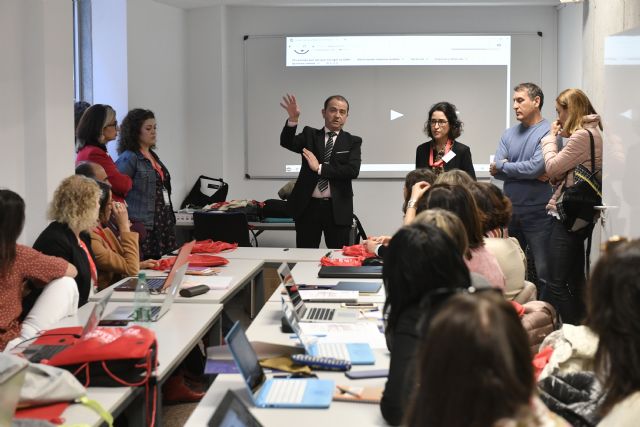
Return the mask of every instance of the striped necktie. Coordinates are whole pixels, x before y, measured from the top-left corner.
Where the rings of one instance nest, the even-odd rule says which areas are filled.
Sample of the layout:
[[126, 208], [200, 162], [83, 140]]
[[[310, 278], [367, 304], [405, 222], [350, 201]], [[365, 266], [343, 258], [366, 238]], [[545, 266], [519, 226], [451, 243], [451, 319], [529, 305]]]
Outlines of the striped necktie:
[[[325, 146], [325, 151], [324, 156], [323, 163], [329, 163], [330, 158], [332, 153], [334, 143], [334, 139], [337, 134], [334, 132], [328, 132], [329, 137]], [[318, 182], [318, 187], [320, 192], [324, 192], [328, 187], [328, 179], [322, 177]]]

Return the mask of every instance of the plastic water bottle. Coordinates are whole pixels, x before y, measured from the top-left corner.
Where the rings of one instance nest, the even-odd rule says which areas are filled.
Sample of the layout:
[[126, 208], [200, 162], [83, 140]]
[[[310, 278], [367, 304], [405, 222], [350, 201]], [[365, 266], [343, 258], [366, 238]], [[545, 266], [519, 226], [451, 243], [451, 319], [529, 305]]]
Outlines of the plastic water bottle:
[[134, 321], [140, 325], [147, 327], [151, 320], [151, 307], [150, 294], [145, 272], [139, 272], [137, 283], [135, 290], [134, 305]]

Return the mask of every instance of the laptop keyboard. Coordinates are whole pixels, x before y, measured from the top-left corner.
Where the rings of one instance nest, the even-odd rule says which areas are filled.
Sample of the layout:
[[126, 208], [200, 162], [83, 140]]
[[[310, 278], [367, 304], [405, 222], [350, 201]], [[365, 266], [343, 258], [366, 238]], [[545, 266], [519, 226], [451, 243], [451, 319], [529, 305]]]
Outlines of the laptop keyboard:
[[[151, 306], [150, 309], [150, 319], [152, 319], [153, 320], [159, 313], [161, 309], [161, 306]], [[134, 319], [136, 314], [134, 310], [128, 317], [131, 319]]]
[[317, 346], [318, 352], [318, 356], [323, 357], [327, 357], [344, 360], [351, 360], [346, 345], [342, 343], [318, 343]]
[[65, 345], [43, 345], [32, 353], [27, 356], [27, 358], [30, 362], [37, 363], [45, 359], [51, 359], [55, 355], [63, 350], [68, 347]]
[[289, 379], [287, 380], [272, 380], [271, 386], [265, 398], [265, 402], [268, 404], [294, 404], [302, 402], [307, 382], [306, 380], [293, 380]]
[[335, 309], [314, 307], [307, 310], [308, 314], [306, 318], [312, 320], [332, 320], [335, 313]]
[[164, 285], [166, 278], [147, 278], [147, 283], [150, 290], [155, 290], [160, 288]]

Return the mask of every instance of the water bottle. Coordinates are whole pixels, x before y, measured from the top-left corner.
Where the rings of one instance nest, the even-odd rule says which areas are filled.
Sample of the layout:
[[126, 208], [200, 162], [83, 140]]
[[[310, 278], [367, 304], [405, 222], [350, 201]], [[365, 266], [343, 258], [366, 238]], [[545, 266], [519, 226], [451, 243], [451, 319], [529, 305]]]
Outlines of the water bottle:
[[150, 294], [145, 272], [139, 272], [137, 283], [135, 290], [134, 305], [134, 322], [135, 322], [142, 326], [147, 326], [151, 320], [151, 307]]

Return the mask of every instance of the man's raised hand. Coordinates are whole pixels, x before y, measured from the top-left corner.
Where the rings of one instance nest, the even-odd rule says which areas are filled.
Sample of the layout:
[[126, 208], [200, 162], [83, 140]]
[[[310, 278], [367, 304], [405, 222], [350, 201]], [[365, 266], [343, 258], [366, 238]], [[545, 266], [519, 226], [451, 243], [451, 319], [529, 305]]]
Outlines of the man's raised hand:
[[300, 110], [294, 95], [287, 94], [282, 97], [283, 102], [280, 102], [281, 107], [287, 111], [288, 115], [288, 120], [292, 122], [298, 122], [300, 114]]

